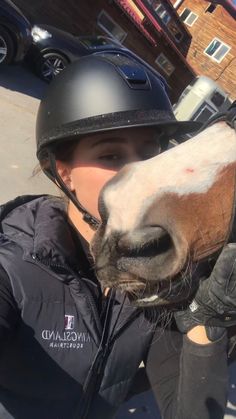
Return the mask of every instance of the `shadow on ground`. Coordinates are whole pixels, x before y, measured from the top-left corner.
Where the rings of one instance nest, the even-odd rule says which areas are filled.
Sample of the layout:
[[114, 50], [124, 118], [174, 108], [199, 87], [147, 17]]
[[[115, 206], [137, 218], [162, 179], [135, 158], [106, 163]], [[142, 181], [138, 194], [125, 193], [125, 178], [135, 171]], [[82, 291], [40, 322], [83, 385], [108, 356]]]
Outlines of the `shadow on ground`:
[[41, 99], [47, 86], [47, 84], [35, 76], [29, 69], [26, 65], [4, 65], [0, 67], [0, 87], [21, 93], [39, 99]]

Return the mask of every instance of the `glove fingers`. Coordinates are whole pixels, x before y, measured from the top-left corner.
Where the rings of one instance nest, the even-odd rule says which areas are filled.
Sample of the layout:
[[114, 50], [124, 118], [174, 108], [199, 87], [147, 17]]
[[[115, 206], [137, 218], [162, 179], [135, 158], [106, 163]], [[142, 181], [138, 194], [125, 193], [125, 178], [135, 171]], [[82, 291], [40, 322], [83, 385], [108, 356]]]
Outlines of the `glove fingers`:
[[225, 295], [231, 294], [235, 290], [236, 284], [236, 244], [232, 244], [230, 243], [225, 246], [223, 250], [216, 263], [211, 276], [214, 281], [224, 288]]
[[226, 329], [224, 327], [220, 327], [208, 326], [210, 327], [206, 327], [206, 333], [209, 340], [213, 342], [218, 340], [221, 339], [226, 332]]
[[234, 326], [236, 326], [236, 317], [234, 312], [232, 315], [227, 313], [227, 315], [223, 315], [220, 317], [214, 317], [210, 319], [209, 319], [205, 322], [205, 326], [211, 327], [215, 327], [228, 328]]

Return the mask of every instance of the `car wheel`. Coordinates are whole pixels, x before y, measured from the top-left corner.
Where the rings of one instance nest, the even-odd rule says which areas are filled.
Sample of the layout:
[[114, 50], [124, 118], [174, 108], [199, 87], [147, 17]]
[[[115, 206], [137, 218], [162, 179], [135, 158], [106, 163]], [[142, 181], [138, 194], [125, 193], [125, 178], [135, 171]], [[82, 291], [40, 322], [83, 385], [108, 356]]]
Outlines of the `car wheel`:
[[0, 65], [3, 64], [8, 64], [12, 61], [14, 54], [14, 44], [12, 39], [8, 32], [2, 27], [0, 27]]
[[46, 53], [41, 56], [40, 59], [36, 65], [36, 71], [39, 77], [43, 79], [44, 81], [49, 82], [55, 77], [62, 71], [63, 71], [68, 64], [69, 63], [67, 59], [63, 56], [58, 53], [54, 52], [50, 52], [52, 53]]

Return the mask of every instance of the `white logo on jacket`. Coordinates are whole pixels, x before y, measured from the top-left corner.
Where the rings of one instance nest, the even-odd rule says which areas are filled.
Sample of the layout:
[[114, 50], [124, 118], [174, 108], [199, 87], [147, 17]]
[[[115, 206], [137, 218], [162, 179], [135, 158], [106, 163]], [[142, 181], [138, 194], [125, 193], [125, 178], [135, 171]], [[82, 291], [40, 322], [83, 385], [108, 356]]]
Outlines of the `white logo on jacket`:
[[82, 332], [74, 331], [75, 325], [75, 317], [72, 315], [64, 315], [64, 331], [53, 330], [47, 329], [42, 330], [41, 336], [44, 341], [48, 341], [50, 348], [65, 349], [82, 349], [85, 345], [91, 341], [90, 334], [87, 332]]
[[74, 328], [74, 321], [75, 319], [73, 315], [65, 315], [65, 330], [73, 330]]

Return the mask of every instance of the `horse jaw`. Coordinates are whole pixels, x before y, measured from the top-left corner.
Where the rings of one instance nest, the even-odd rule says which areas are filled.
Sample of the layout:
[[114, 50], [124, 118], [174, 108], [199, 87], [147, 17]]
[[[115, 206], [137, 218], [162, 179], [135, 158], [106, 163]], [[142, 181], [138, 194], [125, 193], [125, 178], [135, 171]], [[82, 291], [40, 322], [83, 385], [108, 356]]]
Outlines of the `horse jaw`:
[[[192, 263], [203, 259], [221, 248], [228, 236], [233, 210], [235, 187], [236, 133], [224, 123], [218, 123], [187, 142], [152, 159], [127, 166], [105, 187], [101, 198], [106, 215], [103, 219], [102, 227], [95, 237], [93, 249], [98, 276], [103, 284], [110, 286], [117, 286], [124, 290], [133, 291], [140, 305], [166, 304], [174, 299], [174, 294], [162, 298], [159, 292], [155, 292], [159, 284], [166, 281], [167, 287], [178, 274], [186, 268], [187, 261]], [[169, 238], [169, 245], [164, 248], [153, 239], [154, 246], [150, 248], [150, 254], [143, 252], [146, 246], [144, 229], [160, 227]], [[122, 240], [125, 245], [122, 250]], [[179, 287], [177, 293], [179, 299]]]

